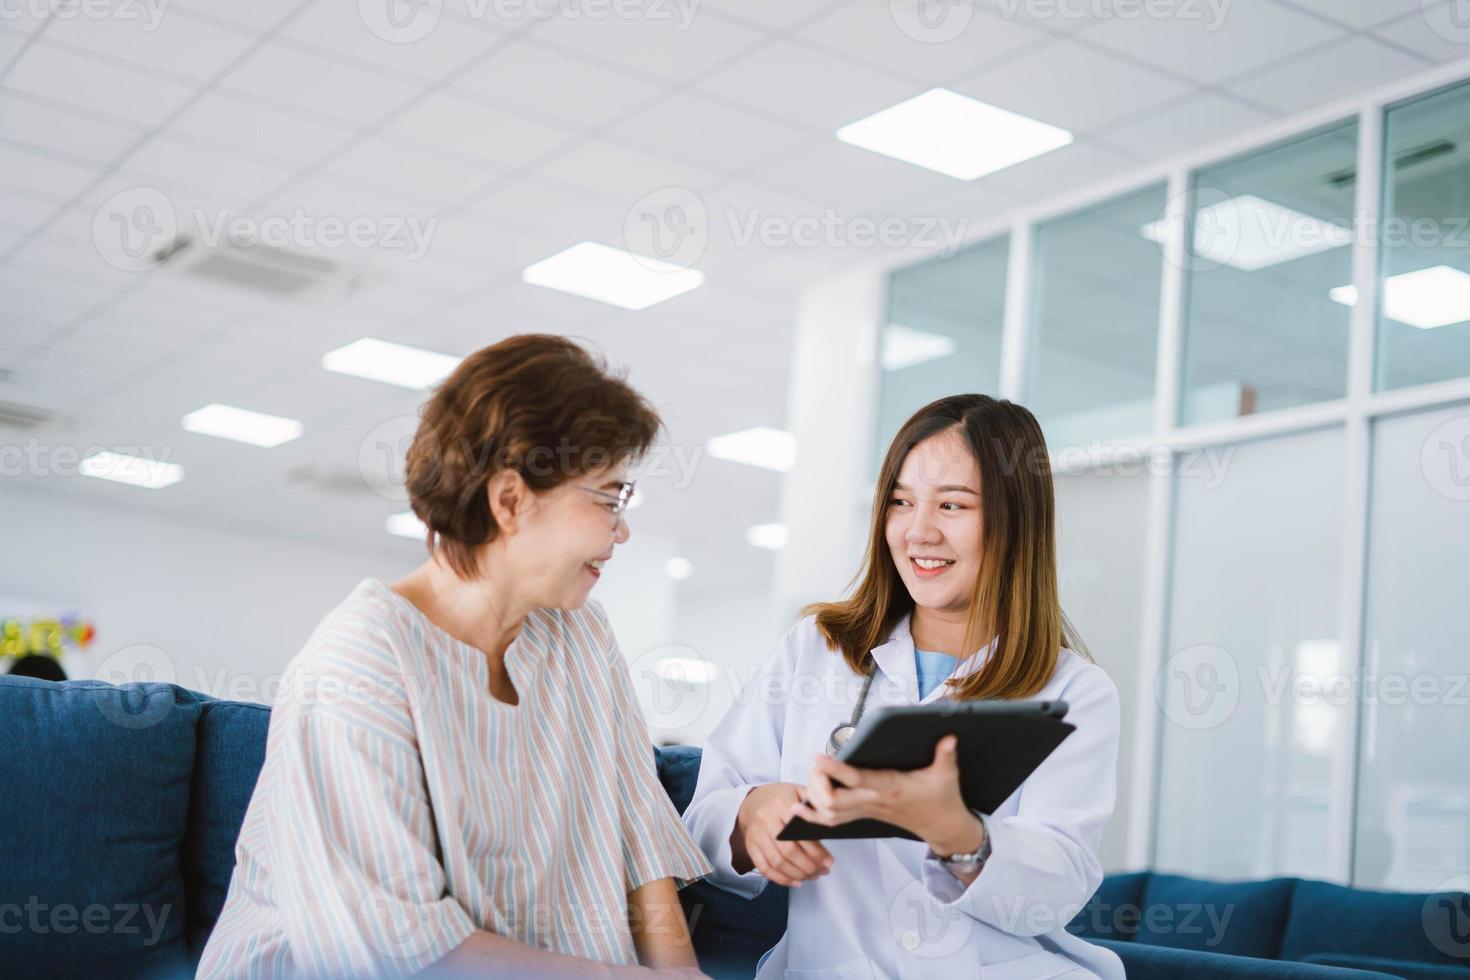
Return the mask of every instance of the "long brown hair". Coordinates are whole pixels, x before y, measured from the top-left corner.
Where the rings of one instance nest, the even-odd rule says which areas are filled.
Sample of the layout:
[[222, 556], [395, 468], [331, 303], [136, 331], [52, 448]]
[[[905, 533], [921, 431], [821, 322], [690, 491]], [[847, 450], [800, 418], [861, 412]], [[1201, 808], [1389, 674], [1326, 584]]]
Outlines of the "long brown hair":
[[872, 508], [870, 539], [862, 567], [852, 581], [856, 587], [845, 600], [808, 605], [801, 613], [816, 615], [816, 624], [831, 649], [838, 650], [856, 673], [867, 671], [870, 651], [886, 641], [894, 628], [915, 605], [899, 574], [885, 537], [890, 501], [904, 461], [914, 446], [945, 431], [958, 431], [970, 448], [980, 471], [982, 558], [969, 610], [963, 653], [974, 653], [994, 637], [997, 646], [982, 669], [951, 683], [950, 693], [958, 699], [1019, 699], [1034, 695], [1049, 682], [1064, 646], [1092, 659], [1060, 605], [1056, 568], [1054, 494], [1049, 458], [1040, 425], [1026, 407], [980, 394], [961, 394], [938, 399], [913, 414], [894, 437], [881, 466]]

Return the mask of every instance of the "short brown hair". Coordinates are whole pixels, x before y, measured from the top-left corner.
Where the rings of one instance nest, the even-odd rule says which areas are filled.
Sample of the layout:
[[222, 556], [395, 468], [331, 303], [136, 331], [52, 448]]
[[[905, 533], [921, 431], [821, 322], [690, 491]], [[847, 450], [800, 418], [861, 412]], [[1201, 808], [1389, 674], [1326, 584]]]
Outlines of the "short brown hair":
[[514, 336], [469, 355], [438, 387], [424, 408], [406, 463], [405, 484], [414, 514], [427, 525], [429, 552], [441, 552], [458, 575], [469, 579], [477, 573], [477, 547], [494, 540], [500, 532], [489, 509], [486, 486], [495, 473], [514, 468], [534, 492], [545, 492], [577, 476], [644, 454], [663, 425], [651, 405], [601, 360], [562, 336], [530, 334]]

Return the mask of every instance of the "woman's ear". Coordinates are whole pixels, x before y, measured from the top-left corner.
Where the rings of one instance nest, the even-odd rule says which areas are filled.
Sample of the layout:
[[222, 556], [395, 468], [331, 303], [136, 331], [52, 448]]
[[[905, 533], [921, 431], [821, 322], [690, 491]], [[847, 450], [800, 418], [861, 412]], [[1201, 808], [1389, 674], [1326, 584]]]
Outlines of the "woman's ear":
[[530, 491], [519, 471], [509, 469], [499, 471], [487, 482], [486, 491], [488, 508], [495, 526], [503, 534], [515, 533], [518, 521], [523, 517], [529, 498]]

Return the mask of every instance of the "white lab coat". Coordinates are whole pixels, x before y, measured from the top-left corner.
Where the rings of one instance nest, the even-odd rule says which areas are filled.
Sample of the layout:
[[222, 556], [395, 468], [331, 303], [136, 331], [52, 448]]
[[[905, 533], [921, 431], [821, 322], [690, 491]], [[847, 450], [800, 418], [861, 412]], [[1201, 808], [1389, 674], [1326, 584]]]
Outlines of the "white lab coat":
[[[1067, 720], [1078, 727], [994, 813], [981, 817], [993, 844], [989, 860], [968, 889], [928, 855], [925, 843], [900, 838], [826, 841], [835, 861], [830, 873], [789, 890], [788, 931], [761, 961], [757, 980], [840, 978], [1035, 980], [1058, 977], [1124, 980], [1117, 954], [1065, 932], [1064, 927], [1096, 890], [1103, 876], [1096, 854], [1102, 830], [1114, 807], [1120, 713], [1116, 687], [1103, 669], [1065, 648], [1051, 680], [1035, 697], [1068, 701]], [[738, 808], [751, 787], [772, 782], [808, 784], [813, 755], [823, 751], [831, 730], [851, 717], [862, 681], [824, 641], [810, 616], [793, 626], [743, 689], [704, 747], [695, 794], [682, 819], [715, 867], [710, 883], [750, 899], [768, 883], [756, 870], [739, 875], [732, 869], [730, 838]], [[929, 703], [947, 695], [942, 683], [920, 701], [908, 618], [872, 653], [878, 667], [867, 706]], [[981, 667], [990, 648], [959, 664], [954, 676], [963, 676]]]

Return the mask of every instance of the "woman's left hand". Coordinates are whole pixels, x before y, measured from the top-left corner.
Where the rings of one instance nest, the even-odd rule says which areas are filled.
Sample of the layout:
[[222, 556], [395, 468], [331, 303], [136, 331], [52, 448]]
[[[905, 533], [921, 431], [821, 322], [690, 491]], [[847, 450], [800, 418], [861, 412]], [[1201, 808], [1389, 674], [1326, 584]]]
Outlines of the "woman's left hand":
[[864, 818], [876, 819], [905, 828], [925, 841], [937, 855], [979, 850], [985, 837], [982, 822], [965, 806], [960, 791], [955, 736], [940, 739], [930, 766], [910, 771], [857, 769], [822, 753], [816, 756], [805, 801], [794, 805], [791, 813], [817, 825], [833, 826]]

